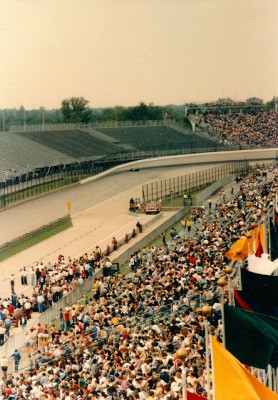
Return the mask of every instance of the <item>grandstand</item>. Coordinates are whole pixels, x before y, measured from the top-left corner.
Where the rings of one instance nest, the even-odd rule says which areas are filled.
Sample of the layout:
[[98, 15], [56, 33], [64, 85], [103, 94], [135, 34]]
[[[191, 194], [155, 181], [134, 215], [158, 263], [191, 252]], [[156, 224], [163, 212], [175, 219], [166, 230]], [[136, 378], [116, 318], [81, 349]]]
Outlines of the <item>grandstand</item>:
[[194, 134], [190, 131], [178, 126], [162, 126], [132, 126], [96, 128], [89, 127], [82, 129], [76, 128], [60, 130], [58, 129], [36, 130], [29, 127], [25, 131], [3, 132], [0, 136], [0, 153], [1, 157], [0, 174], [2, 181], [14, 174], [32, 171], [36, 168], [39, 168], [78, 163], [86, 161], [92, 163], [98, 160], [98, 166], [102, 159], [106, 163], [111, 157], [121, 163], [138, 159], [137, 153], [144, 158], [144, 152], [149, 152], [147, 156], [155, 156], [169, 153], [176, 154], [198, 151], [202, 149], [215, 151], [217, 144], [214, 140]]
[[68, 162], [73, 162], [75, 158], [67, 156], [62, 152], [56, 149], [52, 149], [45, 144], [36, 142], [26, 137], [10, 132], [3, 132], [0, 136], [0, 155], [1, 159], [0, 168], [0, 177], [6, 177], [19, 171], [28, 170], [32, 170], [36, 166], [44, 166], [59, 163], [64, 160]]
[[187, 148], [191, 149], [194, 148], [215, 147], [215, 141], [193, 134], [192, 131], [183, 129], [182, 133], [173, 127], [163, 126], [152, 127], [141, 126], [137, 127], [104, 128], [98, 130], [108, 135], [123, 143], [127, 143], [136, 149], [142, 151], [172, 149]]
[[[189, 385], [190, 393], [202, 394], [205, 398], [209, 398], [210, 386], [205, 368], [197, 369], [197, 362], [204, 366], [207, 361], [204, 340], [206, 329], [221, 341], [221, 310], [219, 298], [230, 303], [230, 285], [236, 284], [233, 274], [229, 278], [229, 286], [224, 278], [232, 268], [227, 269], [225, 254], [231, 243], [241, 237], [243, 216], [238, 206], [242, 193], [246, 194], [245, 216], [246, 230], [251, 222], [262, 216], [254, 215], [254, 205], [260, 209], [262, 205], [253, 196], [253, 187], [257, 190], [262, 185], [252, 176], [247, 186], [225, 201], [223, 191], [219, 200], [216, 194], [213, 213], [205, 208], [195, 208], [192, 217], [194, 224], [192, 233], [174, 232], [173, 238], [169, 233], [169, 247], [137, 250], [131, 257], [136, 263], [133, 274], [115, 281], [107, 277], [95, 278], [93, 282], [89, 270], [95, 259], [88, 259], [88, 253], [73, 261], [77, 276], [69, 279], [72, 286], [81, 271], [88, 271], [88, 277], [76, 288], [94, 287], [92, 298], [83, 297], [82, 302], [77, 303], [65, 297], [63, 303], [54, 302], [57, 312], [60, 305], [62, 312], [54, 323], [46, 327], [46, 342], [39, 335], [42, 324], [30, 323], [30, 333], [25, 332], [26, 336], [33, 334], [34, 328], [37, 341], [31, 349], [30, 361], [25, 355], [27, 345], [19, 349], [24, 358], [20, 364], [21, 383], [25, 392], [49, 394], [48, 399], [65, 398], [70, 391], [80, 400], [109, 398], [112, 389], [123, 398], [141, 398], [133, 396], [134, 392], [160, 399], [177, 399], [182, 390], [182, 385], [172, 385], [176, 376], [180, 377], [181, 368], [176, 356], [178, 348], [186, 345], [188, 351], [185, 363], [189, 379], [194, 378], [195, 385]], [[58, 263], [41, 265], [47, 277], [58, 275], [70, 267], [71, 260], [67, 264], [59, 255]], [[20, 387], [15, 379], [11, 385], [16, 399], [20, 399]], [[163, 386], [165, 396], [161, 397], [161, 381], [165, 372], [171, 384]], [[272, 194], [272, 175], [264, 188], [266, 196]], [[206, 318], [201, 313], [204, 304], [209, 304], [211, 314]], [[142, 386], [142, 380], [151, 379], [154, 374], [153, 386]], [[131, 394], [127, 397], [122, 396], [122, 381]], [[156, 366], [146, 372], [143, 363], [147, 359], [146, 364]], [[69, 283], [61, 278], [58, 284], [67, 288]], [[7, 353], [10, 358], [14, 336], [5, 346], [12, 342]], [[44, 317], [47, 312], [40, 312], [40, 320], [46, 324]], [[225, 289], [220, 289], [220, 276], [225, 282]], [[147, 356], [134, 368], [142, 354]], [[165, 352], [171, 362], [165, 363]], [[77, 384], [82, 381], [84, 386]], [[59, 370], [59, 375], [53, 372]]]
[[198, 121], [199, 125], [217, 134], [224, 140], [242, 144], [249, 147], [253, 147], [257, 146], [264, 147], [277, 147], [278, 127], [278, 113], [274, 111], [265, 112], [249, 110], [249, 112], [243, 113], [223, 113], [218, 110], [215, 112], [206, 112], [198, 115]]
[[[245, 227], [261, 218], [262, 205], [252, 194], [261, 188], [259, 180], [252, 177], [246, 187], [236, 186], [239, 190], [235, 197], [233, 191], [230, 198], [226, 200], [226, 193], [221, 191], [221, 198], [217, 193], [213, 212], [205, 207], [194, 208], [191, 218], [194, 222], [193, 231], [176, 233], [170, 240], [173, 245], [169, 252], [168, 248], [150, 251], [148, 247], [136, 252], [136, 262], [135, 273], [115, 281], [96, 276], [98, 261], [93, 254], [87, 254], [67, 263], [63, 260], [43, 263], [37, 268], [45, 273], [46, 283], [40, 284], [40, 292], [33, 296], [31, 302], [34, 311], [38, 310], [40, 314], [35, 323], [31, 320], [25, 331], [26, 337], [32, 334], [32, 326], [36, 325], [36, 341], [28, 357], [27, 341], [19, 331], [20, 341], [15, 335], [5, 345], [4, 354], [10, 357], [17, 343], [25, 343], [17, 347], [25, 358], [20, 365], [20, 374], [33, 378], [28, 386], [22, 383], [26, 392], [37, 393], [37, 386], [41, 387], [41, 392], [51, 393], [48, 398], [67, 398], [67, 391], [71, 391], [78, 399], [87, 400], [89, 394], [100, 399], [109, 398], [110, 390], [118, 380], [115, 370], [120, 367], [121, 379], [133, 395], [135, 391], [133, 385], [138, 377], [138, 391], [143, 391], [139, 375], [146, 375], [140, 365], [133, 375], [124, 369], [124, 364], [135, 363], [139, 356], [139, 346], [148, 348], [148, 356], [152, 365], [159, 359], [156, 373], [163, 374], [163, 353], [167, 348], [168, 356], [174, 360], [177, 348], [184, 342], [172, 339], [172, 332], [183, 335], [185, 327], [188, 341], [188, 368], [196, 354], [205, 363], [206, 355], [202, 348], [189, 341], [193, 334], [198, 344], [204, 342], [206, 323], [198, 310], [206, 303], [219, 306], [219, 294], [224, 300], [229, 301], [230, 292], [220, 291], [217, 286], [218, 278], [227, 275], [225, 252], [233, 241], [241, 237], [243, 217], [239, 205], [239, 200], [244, 192], [247, 201], [244, 210]], [[196, 147], [215, 146], [215, 142], [193, 134], [189, 131], [181, 132], [168, 126], [150, 127], [142, 126], [59, 131], [8, 133], [3, 136], [3, 156], [8, 152], [17, 167], [22, 163], [56, 163], [59, 156], [74, 163], [90, 159], [100, 160], [118, 152], [159, 150], [167, 148]], [[206, 371], [202, 369], [199, 376], [194, 372], [199, 383], [193, 390], [206, 396], [206, 390], [210, 391], [210, 382], [206, 382]], [[75, 301], [78, 297], [84, 301], [85, 312], [81, 309], [77, 319], [66, 320], [66, 315], [75, 309]], [[217, 337], [221, 335], [219, 320], [221, 314], [213, 312], [208, 322]], [[112, 368], [100, 363], [102, 355], [113, 351], [117, 357], [111, 361]], [[131, 296], [128, 304], [126, 295], [132, 285], [137, 286], [139, 281], [140, 285], [136, 299]], [[157, 393], [156, 398], [161, 398], [158, 384], [154, 381], [154, 386], [147, 389], [145, 397]], [[78, 381], [84, 380], [84, 388], [72, 384], [75, 374], [74, 365], [78, 365]], [[60, 379], [51, 384], [52, 367], [60, 371]], [[46, 326], [50, 313], [44, 312], [48, 306], [54, 318], [59, 316], [53, 325]], [[264, 189], [266, 197], [272, 193], [273, 179], [273, 175]], [[172, 383], [176, 374], [169, 364], [164, 366]], [[56, 301], [57, 288], [63, 290], [64, 304]], [[20, 388], [12, 382], [14, 398], [20, 399]], [[89, 293], [93, 300], [81, 296], [93, 285], [94, 291]], [[165, 389], [165, 399], [172, 395], [173, 389], [171, 385]], [[42, 320], [45, 325], [44, 340], [39, 334]], [[128, 358], [124, 349], [127, 344], [133, 344]], [[139, 345], [130, 339], [137, 334], [141, 336]], [[161, 270], [152, 269], [158, 258]], [[38, 308], [40, 296], [44, 298], [42, 309]], [[107, 385], [98, 379], [99, 374], [105, 377]], [[158, 276], [157, 282], [150, 281], [149, 276]], [[184, 255], [182, 260], [176, 253], [177, 248]], [[19, 307], [23, 309], [27, 300], [22, 300]], [[31, 268], [27, 279], [32, 277], [35, 273]], [[197, 320], [198, 326], [197, 337], [194, 327]], [[165, 337], [159, 334], [160, 329], [165, 330]], [[87, 321], [86, 315], [95, 316]], [[99, 372], [94, 370], [95, 364], [99, 367]], [[115, 390], [122, 395], [118, 385]], [[203, 254], [209, 254], [203, 262]], [[176, 399], [181, 390], [178, 386]], [[93, 270], [95, 281], [91, 282]], [[106, 316], [101, 320], [103, 311]], [[175, 260], [169, 264], [168, 259]], [[95, 355], [98, 361], [92, 360]], [[69, 368], [63, 365], [68, 362]]]
[[109, 154], [116, 153], [123, 150], [117, 146], [99, 139], [88, 133], [81, 130], [73, 130], [57, 131], [34, 132], [20, 132], [16, 134], [19, 136], [24, 137], [32, 141], [48, 147], [51, 149], [62, 152], [65, 156], [72, 157], [76, 159], [82, 158], [93, 159], [99, 158]]

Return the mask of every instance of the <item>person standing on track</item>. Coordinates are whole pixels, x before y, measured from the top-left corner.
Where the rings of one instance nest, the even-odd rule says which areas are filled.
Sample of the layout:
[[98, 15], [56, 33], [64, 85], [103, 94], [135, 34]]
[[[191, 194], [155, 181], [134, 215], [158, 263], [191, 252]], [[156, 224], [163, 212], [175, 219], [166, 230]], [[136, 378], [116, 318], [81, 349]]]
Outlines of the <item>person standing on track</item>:
[[10, 277], [11, 291], [13, 292], [14, 291], [15, 283], [15, 276], [13, 273]]

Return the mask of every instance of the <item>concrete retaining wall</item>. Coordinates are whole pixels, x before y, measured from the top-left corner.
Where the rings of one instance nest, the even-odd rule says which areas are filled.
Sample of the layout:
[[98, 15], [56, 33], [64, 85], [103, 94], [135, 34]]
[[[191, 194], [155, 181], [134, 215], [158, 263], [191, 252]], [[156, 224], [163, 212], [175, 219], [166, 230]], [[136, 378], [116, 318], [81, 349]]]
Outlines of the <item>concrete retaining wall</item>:
[[64, 216], [43, 226], [29, 232], [1, 245], [0, 246], [0, 250], [6, 249], [16, 244], [21, 242], [26, 239], [31, 237], [37, 234], [47, 230], [63, 222], [70, 220], [70, 215], [68, 214]]
[[[169, 219], [161, 221], [161, 225], [157, 226], [154, 230], [147, 234], [146, 235], [138, 234], [136, 238], [132, 239], [128, 244], [124, 245], [122, 251], [120, 246], [116, 252], [111, 254], [110, 259], [114, 262], [120, 263], [120, 265], [130, 258], [131, 254], [140, 249], [146, 246], [151, 242], [157, 238], [161, 233], [163, 231], [167, 229], [172, 225], [173, 225], [183, 217], [188, 209], [182, 207], [177, 213], [173, 214], [174, 213], [169, 213]], [[99, 276], [103, 273], [101, 269], [95, 276]], [[143, 226], [143, 232], [146, 227]]]
[[208, 187], [197, 194], [196, 194], [194, 203], [196, 204], [194, 205], [199, 205], [211, 195], [224, 186], [228, 184], [233, 181], [234, 181], [235, 177], [235, 175], [231, 175], [217, 181], [210, 185]]

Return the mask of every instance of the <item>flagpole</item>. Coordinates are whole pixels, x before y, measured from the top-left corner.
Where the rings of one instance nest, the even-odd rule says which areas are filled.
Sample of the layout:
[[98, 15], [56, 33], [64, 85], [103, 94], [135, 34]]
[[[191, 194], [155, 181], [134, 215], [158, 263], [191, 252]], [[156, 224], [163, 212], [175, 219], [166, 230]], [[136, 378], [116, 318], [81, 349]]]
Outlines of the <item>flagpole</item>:
[[272, 368], [273, 385], [273, 390], [276, 394], [277, 392], [277, 379], [276, 372], [275, 368]]
[[210, 333], [209, 338], [209, 342], [211, 350], [211, 358], [212, 374], [212, 399], [215, 400], [215, 384], [214, 367], [214, 363], [213, 356], [214, 356], [212, 348], [212, 336]]
[[207, 396], [208, 400], [211, 400], [211, 392], [210, 388], [211, 384], [210, 377], [210, 355], [209, 342], [208, 323], [207, 317], [211, 314], [211, 307], [209, 306], [203, 306], [202, 311], [202, 313], [205, 318], [204, 322], [205, 330], [205, 335], [206, 355], [206, 360], [207, 380]]
[[256, 253], [256, 244], [257, 240], [256, 240], [257, 226], [253, 231], [253, 252]]
[[221, 288], [221, 309], [222, 327], [222, 339], [223, 345], [226, 349], [225, 331], [225, 325], [224, 308], [224, 287], [228, 284], [224, 276], [217, 281], [218, 286], [222, 287]]
[[185, 365], [185, 360], [187, 356], [188, 352], [187, 351], [183, 346], [176, 351], [176, 355], [182, 362], [182, 400], [187, 400], [187, 371]]
[[268, 385], [267, 385], [269, 389], [273, 390], [272, 381], [272, 369], [270, 365], [268, 365], [268, 369], [267, 373], [268, 377]]
[[270, 215], [269, 213], [264, 217], [263, 221], [264, 220], [265, 238], [264, 239], [265, 250], [269, 255], [271, 259], [271, 248], [270, 231]]
[[268, 213], [265, 218], [267, 218], [268, 230], [265, 231], [268, 233], [268, 237], [267, 248], [266, 246], [269, 256], [270, 260], [272, 260], [272, 254], [271, 256], [272, 250], [271, 240], [270, 233], [271, 235], [270, 228], [270, 213]]
[[241, 270], [241, 262], [239, 261], [237, 262], [238, 274], [239, 278], [238, 279], [239, 283], [238, 286], [238, 290], [242, 290], [242, 285]]
[[232, 292], [231, 279], [231, 275], [233, 271], [233, 270], [232, 266], [228, 266], [225, 268], [225, 272], [228, 276], [228, 304], [231, 305], [232, 305]]

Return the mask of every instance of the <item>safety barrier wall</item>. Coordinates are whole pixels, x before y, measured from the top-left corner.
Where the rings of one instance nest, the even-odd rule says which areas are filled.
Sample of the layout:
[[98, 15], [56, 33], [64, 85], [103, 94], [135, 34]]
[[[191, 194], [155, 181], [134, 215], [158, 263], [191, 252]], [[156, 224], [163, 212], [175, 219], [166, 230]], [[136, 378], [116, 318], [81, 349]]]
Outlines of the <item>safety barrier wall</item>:
[[49, 229], [63, 222], [69, 221], [70, 220], [70, 216], [69, 214], [50, 222], [49, 223], [34, 230], [18, 237], [14, 239], [9, 242], [4, 243], [1, 245], [0, 246], [0, 250], [2, 250], [9, 247], [14, 245], [20, 242], [25, 239], [30, 238], [31, 236]]

